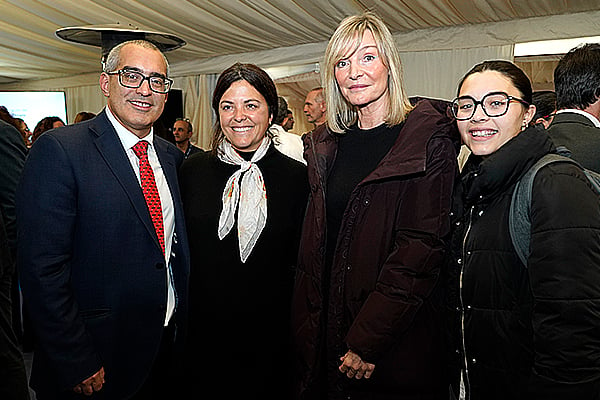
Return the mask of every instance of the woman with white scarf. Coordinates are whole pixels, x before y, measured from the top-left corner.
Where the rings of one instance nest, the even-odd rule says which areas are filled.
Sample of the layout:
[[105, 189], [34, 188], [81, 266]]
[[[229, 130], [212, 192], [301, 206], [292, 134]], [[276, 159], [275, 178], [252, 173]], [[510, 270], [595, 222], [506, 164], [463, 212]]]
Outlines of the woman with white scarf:
[[212, 105], [217, 117], [213, 132], [212, 151], [191, 156], [183, 165], [180, 172], [180, 183], [191, 253], [188, 368], [190, 382], [221, 398], [278, 399], [289, 398], [289, 344], [290, 306], [301, 225], [308, 193], [308, 184], [305, 166], [276, 150], [269, 128], [277, 111], [278, 100], [275, 85], [266, 72], [254, 65], [237, 63], [226, 70], [219, 77], [213, 96]]

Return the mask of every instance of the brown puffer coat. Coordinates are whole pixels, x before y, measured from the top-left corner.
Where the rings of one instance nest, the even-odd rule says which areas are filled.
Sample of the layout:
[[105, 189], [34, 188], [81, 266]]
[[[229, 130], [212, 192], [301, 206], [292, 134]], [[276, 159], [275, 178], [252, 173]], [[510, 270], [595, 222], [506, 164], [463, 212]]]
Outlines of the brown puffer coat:
[[[351, 195], [343, 217], [327, 289], [322, 281], [327, 236], [325, 207], [326, 179], [334, 161], [337, 147], [337, 137], [323, 127], [305, 137], [305, 157], [307, 161], [311, 194], [303, 227], [293, 306], [293, 329], [299, 369], [298, 398], [316, 400], [326, 384], [330, 398], [407, 399], [437, 398], [439, 393], [448, 394], [443, 372], [443, 337], [441, 315], [440, 276], [446, 237], [449, 232], [449, 216], [453, 183], [457, 174], [456, 151], [459, 136], [454, 123], [446, 114], [447, 102], [422, 99], [410, 113], [394, 145], [373, 172], [360, 182]], [[366, 361], [377, 365], [370, 380], [350, 380], [337, 371], [339, 358], [350, 348]], [[326, 383], [321, 378], [329, 376]]]

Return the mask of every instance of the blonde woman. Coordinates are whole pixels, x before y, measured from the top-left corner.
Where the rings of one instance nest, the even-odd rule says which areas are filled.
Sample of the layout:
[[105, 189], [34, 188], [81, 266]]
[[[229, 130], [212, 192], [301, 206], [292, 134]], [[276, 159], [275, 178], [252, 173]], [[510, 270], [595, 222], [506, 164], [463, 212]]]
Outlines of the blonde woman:
[[311, 194], [303, 227], [292, 314], [298, 365], [297, 396], [303, 399], [388, 399], [435, 399], [447, 396], [448, 390], [443, 371], [443, 342], [439, 299], [440, 269], [444, 255], [444, 238], [449, 232], [449, 213], [453, 182], [457, 171], [455, 143], [459, 141], [456, 128], [446, 112], [447, 103], [422, 100], [412, 107], [403, 88], [401, 64], [398, 51], [387, 27], [377, 16], [368, 13], [346, 18], [335, 31], [326, 50], [323, 74], [328, 122], [304, 138]]

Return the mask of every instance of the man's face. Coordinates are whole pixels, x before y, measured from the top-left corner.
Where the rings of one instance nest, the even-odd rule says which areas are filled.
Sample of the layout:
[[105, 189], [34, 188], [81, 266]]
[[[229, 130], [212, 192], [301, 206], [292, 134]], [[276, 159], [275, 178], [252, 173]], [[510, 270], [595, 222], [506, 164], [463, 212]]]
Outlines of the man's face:
[[321, 92], [317, 91], [312, 91], [307, 94], [305, 102], [304, 108], [303, 110], [307, 118], [308, 122], [313, 124], [318, 125], [322, 124], [325, 120], [325, 112], [326, 110], [324, 101], [318, 101], [317, 98]]
[[174, 136], [177, 143], [183, 143], [189, 140], [192, 134], [192, 130], [189, 130], [189, 126], [187, 122], [182, 120], [179, 120], [174, 123], [172, 131]]
[[[162, 114], [168, 94], [155, 93], [150, 89], [148, 80], [143, 81], [139, 88], [128, 88], [121, 85], [117, 74], [109, 75], [103, 72], [100, 78], [100, 84], [103, 94], [108, 98], [107, 103], [111, 111], [120, 123], [137, 136], [141, 138], [148, 134], [153, 124]], [[167, 73], [166, 66], [162, 54], [158, 51], [144, 48], [134, 44], [129, 44], [121, 49], [119, 64], [116, 70], [126, 69], [142, 73], [145, 76], [161, 76], [166, 77]]]
[[292, 113], [288, 113], [282, 124], [282, 127], [287, 131], [293, 129], [294, 123], [295, 122]]

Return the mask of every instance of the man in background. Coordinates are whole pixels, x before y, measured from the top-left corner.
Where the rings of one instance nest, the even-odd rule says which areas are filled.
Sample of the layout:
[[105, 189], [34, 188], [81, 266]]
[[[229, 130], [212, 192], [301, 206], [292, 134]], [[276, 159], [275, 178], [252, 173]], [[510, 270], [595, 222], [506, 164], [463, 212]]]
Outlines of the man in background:
[[278, 96], [278, 113], [274, 116], [272, 124], [269, 131], [273, 133], [274, 138], [273, 142], [277, 150], [291, 158], [306, 164], [306, 162], [303, 157], [304, 148], [301, 137], [292, 133], [287, 132], [281, 125], [286, 117], [288, 104], [284, 97]]
[[554, 91], [546, 90], [542, 91], [534, 91], [532, 94], [532, 104], [536, 106], [536, 112], [529, 125], [541, 124], [547, 129], [553, 120], [556, 112], [556, 95]]
[[178, 382], [177, 356], [181, 353], [186, 328], [187, 288], [189, 272], [189, 253], [177, 178], [178, 167], [183, 161], [183, 154], [177, 147], [154, 134], [153, 125], [163, 111], [172, 82], [168, 77], [168, 64], [164, 55], [151, 42], [136, 40], [118, 44], [109, 53], [99, 80], [101, 91], [107, 99], [107, 107], [93, 119], [50, 131], [40, 137], [29, 153], [17, 194], [18, 251], [17, 257], [23, 292], [36, 338], [31, 383], [38, 399], [70, 399], [80, 394], [105, 399], [157, 399], [178, 398], [174, 391], [184, 386]]
[[319, 87], [313, 89], [307, 94], [303, 110], [307, 118], [307, 122], [314, 124], [315, 128], [325, 123], [326, 119], [326, 105], [325, 100], [323, 94], [323, 87]]
[[571, 50], [559, 61], [554, 72], [554, 81], [558, 111], [548, 129], [548, 133], [557, 147], [565, 147], [571, 154], [572, 158], [580, 163], [584, 167], [600, 173], [600, 44], [596, 43], [581, 45]]
[[0, 399], [29, 399], [29, 392], [23, 356], [18, 346], [16, 335], [13, 328], [12, 305], [12, 286], [15, 274], [15, 265], [14, 261], [16, 237], [15, 194], [27, 152], [21, 133], [13, 126], [0, 119]]
[[281, 125], [283, 129], [287, 132], [293, 129], [294, 123], [294, 119], [292, 111], [288, 109], [286, 112], [286, 116], [283, 121]]
[[190, 120], [186, 118], [177, 118], [173, 125], [172, 132], [174, 136], [176, 145], [184, 154], [185, 160], [191, 155], [199, 152], [203, 152], [202, 149], [191, 144], [190, 139], [193, 134], [193, 128], [192, 124]]

